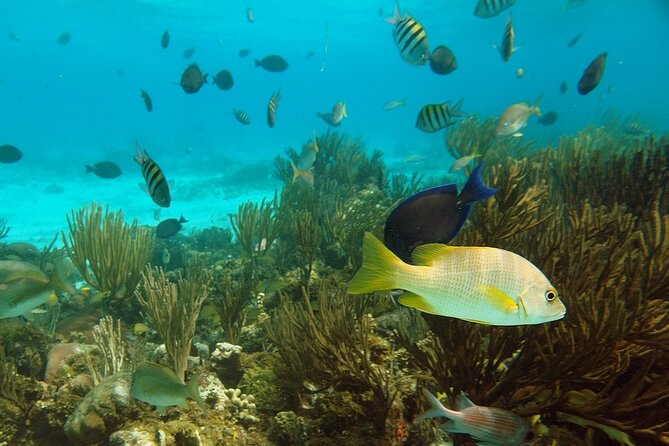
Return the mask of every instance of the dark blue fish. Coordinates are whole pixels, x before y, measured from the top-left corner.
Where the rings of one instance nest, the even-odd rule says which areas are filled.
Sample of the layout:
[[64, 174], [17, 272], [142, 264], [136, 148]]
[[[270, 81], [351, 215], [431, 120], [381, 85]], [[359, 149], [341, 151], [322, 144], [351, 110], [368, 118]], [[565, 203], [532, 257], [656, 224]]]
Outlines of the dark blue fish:
[[460, 195], [455, 184], [443, 185], [424, 190], [404, 200], [391, 212], [386, 222], [384, 233], [384, 242], [387, 247], [406, 262], [411, 262], [411, 251], [417, 246], [429, 243], [436, 243], [447, 244], [455, 237], [468, 217], [472, 203], [486, 199], [493, 195], [497, 190], [488, 187], [482, 182], [481, 173], [482, 163], [472, 171]]

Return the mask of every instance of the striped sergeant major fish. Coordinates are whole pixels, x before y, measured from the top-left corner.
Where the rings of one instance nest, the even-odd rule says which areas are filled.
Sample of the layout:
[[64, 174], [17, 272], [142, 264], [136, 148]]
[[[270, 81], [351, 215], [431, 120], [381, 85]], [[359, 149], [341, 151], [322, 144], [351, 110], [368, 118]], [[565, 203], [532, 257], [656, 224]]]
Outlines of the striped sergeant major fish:
[[428, 62], [430, 55], [429, 46], [427, 38], [427, 34], [422, 25], [410, 15], [406, 13], [403, 18], [400, 13], [399, 4], [395, 3], [394, 16], [385, 20], [394, 26], [393, 37], [402, 58], [411, 65], [423, 65]]
[[464, 99], [460, 99], [453, 107], [450, 107], [450, 100], [442, 104], [429, 104], [423, 107], [419, 112], [416, 123], [417, 128], [425, 132], [432, 133], [454, 124], [456, 123], [453, 118], [466, 116], [460, 109]]
[[268, 104], [267, 109], [267, 123], [270, 128], [274, 128], [276, 124], [276, 109], [281, 98], [280, 89], [279, 91], [274, 92]]
[[138, 153], [133, 159], [140, 165], [142, 174], [146, 182], [147, 190], [153, 201], [160, 207], [170, 207], [171, 199], [168, 183], [161, 169], [151, 158], [146, 151], [141, 149], [137, 142], [137, 149]]
[[237, 121], [244, 125], [249, 125], [250, 123], [250, 118], [247, 112], [235, 109], [233, 112], [233, 115]]
[[478, 0], [477, 4], [475, 8], [474, 15], [483, 18], [490, 18], [496, 16], [508, 8], [515, 4], [516, 0]]
[[504, 61], [509, 61], [513, 53], [518, 49], [514, 47], [514, 44], [515, 33], [511, 17], [509, 13], [501, 45], [498, 47], [495, 46], [500, 53], [501, 56]]

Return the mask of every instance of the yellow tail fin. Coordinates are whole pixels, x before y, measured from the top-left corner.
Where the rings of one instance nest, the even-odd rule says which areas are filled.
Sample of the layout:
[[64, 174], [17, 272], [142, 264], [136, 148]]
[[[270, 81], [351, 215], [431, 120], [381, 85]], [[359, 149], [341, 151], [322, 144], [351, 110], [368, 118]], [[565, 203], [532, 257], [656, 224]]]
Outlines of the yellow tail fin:
[[393, 289], [398, 287], [396, 273], [404, 264], [397, 256], [393, 253], [379, 240], [370, 233], [366, 232], [363, 239], [363, 263], [361, 267], [349, 283], [348, 292], [352, 294], [362, 294], [377, 291]]

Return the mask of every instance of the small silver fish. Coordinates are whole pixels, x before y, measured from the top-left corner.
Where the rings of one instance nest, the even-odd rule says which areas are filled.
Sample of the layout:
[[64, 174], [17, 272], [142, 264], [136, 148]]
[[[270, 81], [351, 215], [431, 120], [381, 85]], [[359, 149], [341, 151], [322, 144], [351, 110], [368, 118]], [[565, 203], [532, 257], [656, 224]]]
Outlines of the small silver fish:
[[398, 107], [405, 105], [405, 100], [391, 100], [383, 106], [384, 111], [385, 110], [392, 110]]
[[248, 23], [254, 23], [255, 19], [253, 10], [249, 7], [247, 7], [246, 12], [246, 16]]
[[481, 155], [476, 153], [470, 155], [464, 156], [456, 160], [453, 164], [449, 170], [450, 174], [461, 170], [467, 165], [474, 159], [481, 156]]
[[422, 389], [423, 394], [431, 407], [417, 418], [424, 419], [436, 417], [444, 417], [449, 420], [440, 427], [447, 432], [468, 434], [481, 445], [490, 446], [507, 446], [523, 444], [529, 431], [529, 425], [526, 420], [509, 411], [492, 407], [477, 406], [462, 393], [456, 398], [456, 410], [447, 409], [435, 396], [425, 389]]
[[337, 101], [334, 106], [331, 113], [317, 113], [317, 116], [324, 120], [328, 124], [335, 127], [339, 126], [344, 118], [348, 116], [346, 107], [346, 103], [342, 101]]

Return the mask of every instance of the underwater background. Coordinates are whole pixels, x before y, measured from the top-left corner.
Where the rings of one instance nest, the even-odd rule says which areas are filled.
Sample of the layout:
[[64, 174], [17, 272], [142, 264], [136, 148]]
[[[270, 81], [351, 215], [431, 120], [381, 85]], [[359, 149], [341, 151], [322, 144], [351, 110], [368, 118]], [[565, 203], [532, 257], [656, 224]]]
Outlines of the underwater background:
[[[500, 431], [501, 414], [512, 414], [528, 445], [669, 445], [669, 87], [668, 82], [669, 2], [662, 0], [478, 0], [501, 10], [491, 19], [475, 16], [476, 0], [425, 2], [405, 0], [398, 6], [424, 29], [431, 50], [444, 44], [456, 55], [457, 67], [449, 75], [405, 61], [393, 36], [394, 3], [387, 1], [285, 2], [0, 0], [0, 102], [0, 445], [102, 444], [119, 445], [415, 445], [524, 444], [504, 437], [476, 437], [477, 429]], [[484, 183], [498, 192], [467, 207], [452, 244], [509, 249], [533, 263], [552, 282], [568, 310], [564, 319], [537, 325], [499, 327], [420, 312], [388, 290], [352, 295], [347, 284], [363, 264], [363, 236], [368, 232], [381, 239], [389, 214], [405, 199], [429, 187], [453, 182], [460, 192], [479, 161]], [[478, 406], [503, 410], [468, 422], [459, 435], [419, 418], [431, 402], [423, 390], [463, 413], [461, 391]], [[538, 101], [542, 116], [523, 115], [522, 136], [502, 136], [495, 130], [509, 106]], [[449, 104], [451, 113], [462, 98], [461, 112], [432, 134], [417, 128], [418, 113], [429, 104]], [[158, 207], [156, 186], [134, 159], [140, 147], [155, 162], [172, 195], [170, 207]], [[576, 87], [591, 61], [606, 51], [606, 64], [593, 91], [580, 95]], [[195, 63], [207, 80], [194, 94], [187, 94], [183, 75]], [[515, 32], [514, 50], [506, 62], [498, 51], [511, 18]], [[268, 100], [279, 91], [275, 126], [268, 125]], [[228, 69], [234, 82], [224, 88], [213, 81], [218, 72]], [[285, 70], [259, 60], [273, 54], [288, 62]], [[90, 167], [104, 161], [119, 167], [120, 175]], [[469, 156], [467, 167], [451, 170], [454, 161]], [[346, 110], [335, 123], [322, 116]]]

